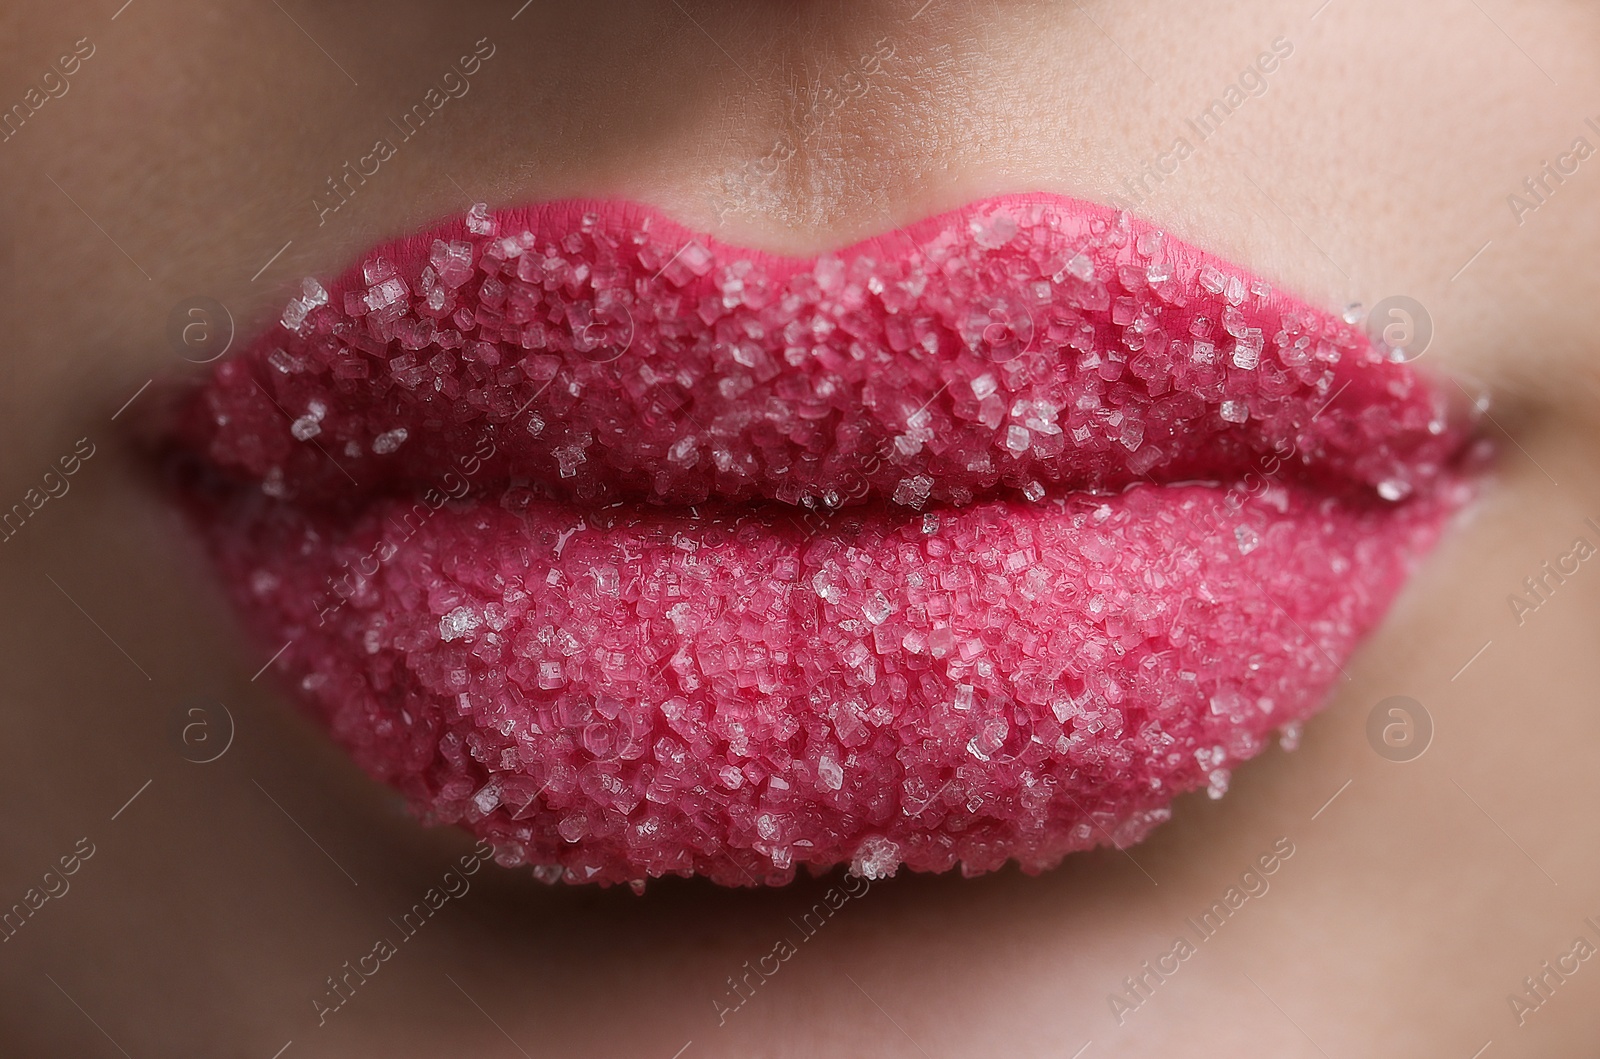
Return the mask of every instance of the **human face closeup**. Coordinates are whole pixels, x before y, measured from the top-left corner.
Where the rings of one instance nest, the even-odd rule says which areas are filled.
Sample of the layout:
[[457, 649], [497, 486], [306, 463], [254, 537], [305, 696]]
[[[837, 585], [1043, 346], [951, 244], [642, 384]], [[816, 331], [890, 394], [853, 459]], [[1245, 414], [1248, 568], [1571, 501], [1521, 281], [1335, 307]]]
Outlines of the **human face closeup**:
[[1600, 538], [1591, 311], [1600, 225], [1600, 11], [1579, 2], [956, 3], [944, 0], [434, 5], [288, 1], [225, 9], [158, 0], [8, 10], [0, 88], [6, 440], [0, 459], [4, 849], [0, 860], [0, 1028], [10, 1055], [501, 1055], [1582, 1056], [1600, 1033], [1600, 857], [1592, 833]]

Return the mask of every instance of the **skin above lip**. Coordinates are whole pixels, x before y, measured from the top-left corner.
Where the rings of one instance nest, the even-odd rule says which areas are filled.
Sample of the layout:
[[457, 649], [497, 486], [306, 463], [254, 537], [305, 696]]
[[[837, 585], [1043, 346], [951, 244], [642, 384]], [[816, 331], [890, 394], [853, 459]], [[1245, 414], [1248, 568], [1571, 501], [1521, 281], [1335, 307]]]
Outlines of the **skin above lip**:
[[1319, 706], [1349, 656], [1464, 499], [1471, 416], [1348, 324], [1117, 211], [1049, 195], [989, 199], [816, 259], [785, 258], [723, 245], [635, 204], [568, 202], [470, 216], [372, 252], [327, 288], [309, 279], [275, 328], [218, 370], [189, 405], [175, 436], [184, 497], [233, 594], [303, 701], [366, 770], [402, 790], [424, 820], [461, 824], [543, 878], [612, 883], [691, 873], [731, 885], [786, 883], [801, 864], [880, 877], [896, 870], [1046, 869], [1072, 850], [1139, 841], [1187, 789], [1226, 790], [1230, 769]]

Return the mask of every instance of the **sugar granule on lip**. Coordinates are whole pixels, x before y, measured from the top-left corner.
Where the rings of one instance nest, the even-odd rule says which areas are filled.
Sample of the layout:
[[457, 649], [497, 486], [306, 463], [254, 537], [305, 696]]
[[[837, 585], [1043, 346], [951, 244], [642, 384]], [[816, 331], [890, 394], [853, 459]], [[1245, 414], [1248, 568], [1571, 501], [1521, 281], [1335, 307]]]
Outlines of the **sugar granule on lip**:
[[1230, 768], [1312, 711], [1464, 493], [1451, 469], [1466, 432], [1408, 366], [1384, 361], [1357, 332], [1124, 217], [1080, 204], [1022, 200], [967, 209], [808, 263], [733, 250], [636, 209], [486, 213], [371, 256], [327, 290], [308, 284], [272, 336], [220, 370], [195, 406], [186, 437], [230, 486], [196, 499], [209, 542], [262, 634], [294, 643], [281, 660], [306, 701], [365, 769], [399, 787], [427, 820], [462, 824], [544, 878], [611, 883], [690, 873], [731, 885], [786, 882], [798, 868], [841, 865], [877, 879], [897, 869], [988, 871], [1011, 859], [1038, 871], [1077, 849], [1138, 841], [1185, 789], [1226, 790]]

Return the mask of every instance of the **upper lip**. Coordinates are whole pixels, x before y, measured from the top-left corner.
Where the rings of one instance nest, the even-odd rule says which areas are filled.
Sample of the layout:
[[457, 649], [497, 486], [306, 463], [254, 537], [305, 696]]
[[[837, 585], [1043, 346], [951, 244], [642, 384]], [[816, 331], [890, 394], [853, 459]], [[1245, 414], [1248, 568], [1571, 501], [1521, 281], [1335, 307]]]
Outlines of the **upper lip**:
[[[478, 490], [525, 482], [554, 498], [592, 503], [772, 500], [820, 510], [875, 499], [959, 504], [1010, 489], [1113, 491], [1141, 481], [1234, 480], [1276, 455], [1294, 454], [1288, 472], [1401, 498], [1436, 476], [1462, 446], [1463, 419], [1407, 365], [1390, 363], [1354, 328], [1113, 210], [1042, 196], [964, 207], [968, 237], [952, 241], [948, 214], [816, 259], [732, 249], [636, 205], [561, 202], [498, 214], [495, 238], [473, 234], [464, 219], [371, 253], [325, 288], [309, 280], [276, 325], [242, 356], [223, 364], [179, 434], [225, 475], [266, 483], [273, 494], [315, 504], [429, 485], [492, 432], [496, 454], [474, 481]], [[875, 304], [814, 309], [853, 268], [888, 276]], [[496, 272], [497, 297], [461, 308], [455, 291], [472, 268]], [[989, 272], [943, 268], [945, 261], [978, 252]], [[1011, 230], [1019, 209], [1042, 225], [1030, 239]], [[1030, 257], [1033, 278], [997, 274]], [[971, 460], [972, 440], [988, 438], [987, 459]], [[1059, 221], [1088, 218], [1098, 237]]]

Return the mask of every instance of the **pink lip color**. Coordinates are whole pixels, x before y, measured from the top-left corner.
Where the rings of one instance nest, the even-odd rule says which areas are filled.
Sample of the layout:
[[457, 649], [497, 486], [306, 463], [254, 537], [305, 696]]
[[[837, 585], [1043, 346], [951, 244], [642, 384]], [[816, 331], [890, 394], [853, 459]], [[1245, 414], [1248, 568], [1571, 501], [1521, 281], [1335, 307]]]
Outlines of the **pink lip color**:
[[425, 820], [461, 824], [543, 878], [612, 883], [694, 873], [728, 885], [785, 883], [800, 866], [858, 871], [1044, 869], [1072, 850], [1141, 840], [1184, 790], [1225, 791], [1231, 769], [1315, 709], [1467, 490], [1458, 469], [1469, 427], [1409, 365], [1388, 362], [1355, 328], [1114, 210], [1042, 195], [991, 199], [813, 260], [727, 247], [634, 204], [566, 202], [469, 217], [375, 251], [325, 290], [310, 280], [269, 334], [217, 370], [182, 422], [190, 507], [239, 603], [304, 701], [367, 771], [401, 789]]

